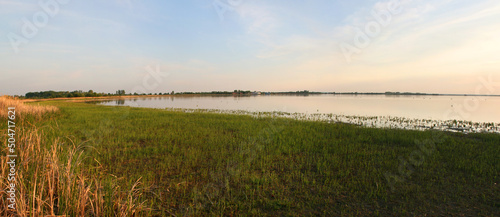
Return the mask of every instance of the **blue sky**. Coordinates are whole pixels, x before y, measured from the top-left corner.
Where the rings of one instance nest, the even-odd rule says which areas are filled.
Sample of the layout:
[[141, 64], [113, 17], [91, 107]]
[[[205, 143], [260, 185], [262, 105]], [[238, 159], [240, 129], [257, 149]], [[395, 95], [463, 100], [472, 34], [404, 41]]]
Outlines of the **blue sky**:
[[[1, 69], [0, 94], [22, 94], [32, 91], [55, 90], [92, 90], [102, 92], [145, 90], [149, 92], [233, 90], [237, 89], [271, 91], [297, 90], [378, 92], [395, 91], [446, 93], [475, 93], [481, 77], [499, 80], [500, 61], [497, 53], [500, 49], [500, 1], [437, 0], [433, 1], [405, 0], [376, 1], [368, 0], [343, 1], [309, 0], [185, 0], [181, 1], [95, 0], [0, 0], [0, 63]], [[147, 68], [160, 69], [161, 79], [153, 79]], [[30, 25], [36, 27], [36, 33], [23, 31]], [[214, 5], [226, 7], [227, 11], [221, 14]]]

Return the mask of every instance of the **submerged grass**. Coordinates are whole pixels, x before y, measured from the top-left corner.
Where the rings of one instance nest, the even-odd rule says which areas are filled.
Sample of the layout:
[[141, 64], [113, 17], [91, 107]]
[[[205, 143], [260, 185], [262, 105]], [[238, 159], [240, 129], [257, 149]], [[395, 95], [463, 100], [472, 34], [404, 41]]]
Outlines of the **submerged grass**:
[[[26, 197], [34, 193], [34, 199], [50, 201], [49, 179], [54, 176], [62, 187], [58, 187], [57, 204], [66, 199], [64, 208], [60, 205], [54, 214], [108, 216], [123, 212], [129, 215], [134, 212], [139, 216], [218, 216], [222, 215], [233, 216], [245, 215], [252, 216], [311, 216], [385, 216], [389, 215], [406, 216], [442, 215], [491, 216], [500, 215], [499, 176], [500, 134], [462, 134], [446, 132], [364, 128], [351, 125], [292, 120], [281, 118], [256, 118], [252, 116], [170, 111], [158, 109], [102, 106], [80, 103], [56, 102], [44, 102], [40, 104], [60, 107], [58, 116], [34, 125], [41, 131], [40, 140], [60, 142], [45, 144], [47, 155], [31, 161], [41, 163], [52, 158], [51, 163], [59, 166], [54, 175], [46, 170], [47, 164], [40, 165], [38, 170], [44, 171], [42, 176], [26, 176], [23, 181], [39, 183], [37, 188], [49, 190], [31, 190]], [[433, 149], [420, 156], [417, 162], [413, 161], [415, 150], [423, 150], [420, 141], [433, 141]], [[50, 214], [50, 205], [44, 205], [43, 214]], [[79, 168], [70, 173], [67, 165]], [[139, 188], [137, 180], [141, 182], [146, 188]], [[67, 188], [75, 192], [64, 193]], [[387, 173], [396, 174], [387, 178]], [[33, 184], [25, 189], [33, 189]]]

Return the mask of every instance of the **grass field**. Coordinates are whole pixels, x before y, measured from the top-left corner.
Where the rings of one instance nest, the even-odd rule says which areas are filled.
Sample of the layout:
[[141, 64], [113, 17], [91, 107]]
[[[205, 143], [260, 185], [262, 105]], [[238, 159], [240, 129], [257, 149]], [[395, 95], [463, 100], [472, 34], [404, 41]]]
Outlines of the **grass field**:
[[[60, 194], [40, 193], [48, 202], [35, 204], [47, 207], [51, 199], [57, 208], [53, 213], [47, 213], [50, 208], [44, 208], [43, 214], [97, 216], [93, 203], [102, 204], [100, 215], [122, 215], [157, 216], [334, 216], [500, 216], [500, 134], [469, 134], [365, 128], [344, 124], [333, 124], [274, 118], [254, 118], [249, 116], [202, 113], [187, 113], [144, 108], [110, 107], [83, 103], [46, 101], [38, 104], [57, 106], [60, 111], [42, 120], [33, 122], [46, 148], [58, 146], [55, 159], [67, 163], [72, 149], [81, 154], [76, 173], [75, 183], [82, 179], [83, 192], [90, 192], [87, 201], [64, 199]], [[64, 208], [78, 202], [79, 209]], [[7, 129], [3, 120], [0, 129]]]

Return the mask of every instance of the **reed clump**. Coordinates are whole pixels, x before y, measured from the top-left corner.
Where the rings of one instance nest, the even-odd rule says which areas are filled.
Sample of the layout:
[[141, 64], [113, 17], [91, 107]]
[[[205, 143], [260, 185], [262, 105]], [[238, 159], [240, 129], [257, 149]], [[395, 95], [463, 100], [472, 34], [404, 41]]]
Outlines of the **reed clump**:
[[0, 111], [0, 117], [4, 119], [7, 118], [8, 112], [7, 108], [11, 107], [15, 107], [16, 113], [16, 118], [20, 119], [24, 119], [26, 116], [30, 116], [38, 120], [40, 120], [44, 114], [51, 113], [55, 113], [59, 111], [59, 108], [55, 106], [45, 105], [24, 104], [21, 100], [10, 96], [0, 96], [0, 108], [2, 108]]
[[[99, 165], [90, 165], [85, 163], [89, 155], [85, 153], [89, 148], [81, 144], [77, 145], [67, 138], [52, 138], [44, 131], [44, 127], [37, 127], [38, 123], [45, 119], [49, 113], [54, 113], [60, 110], [54, 106], [41, 106], [25, 104], [19, 100], [5, 96], [0, 98], [0, 124], [2, 145], [0, 149], [0, 216], [134, 216], [147, 215], [148, 209], [144, 201], [139, 201], [143, 193], [149, 190], [141, 187], [139, 179], [134, 186], [128, 190], [124, 189], [117, 184], [116, 179], [100, 171]], [[7, 107], [16, 107], [15, 132], [16, 144], [15, 149], [16, 159], [16, 166], [15, 181], [8, 180], [11, 167], [7, 162], [12, 159], [8, 157], [9, 151], [6, 141], [10, 138], [7, 133]], [[7, 206], [13, 202], [7, 201], [8, 196], [7, 189], [11, 183], [15, 183], [15, 209], [11, 209]]]

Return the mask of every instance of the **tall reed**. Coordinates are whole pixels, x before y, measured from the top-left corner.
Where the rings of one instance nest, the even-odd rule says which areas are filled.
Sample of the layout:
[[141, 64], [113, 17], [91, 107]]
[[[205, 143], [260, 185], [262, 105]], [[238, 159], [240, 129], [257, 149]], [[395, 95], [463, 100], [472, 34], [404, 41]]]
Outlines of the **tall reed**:
[[[125, 191], [97, 168], [83, 163], [86, 156], [84, 146], [75, 144], [68, 138], [49, 138], [42, 128], [36, 126], [45, 118], [59, 111], [58, 107], [50, 106], [40, 106], [22, 103], [20, 100], [4, 96], [0, 99], [0, 119], [1, 133], [0, 137], [2, 144], [0, 151], [0, 216], [122, 216], [145, 215], [148, 210], [144, 201], [137, 200], [148, 189], [141, 189], [139, 179], [131, 190]], [[7, 153], [8, 153], [7, 138], [7, 107], [16, 107], [16, 155], [16, 201], [15, 210], [8, 209], [7, 192], [9, 182], [8, 177], [9, 169]]]
[[15, 107], [16, 113], [16, 118], [23, 120], [27, 116], [35, 117], [35, 119], [40, 120], [44, 114], [58, 112], [59, 108], [52, 106], [43, 106], [23, 103], [22, 101], [16, 98], [8, 96], [0, 96], [0, 117], [4, 119], [7, 118], [7, 114], [8, 112], [7, 107]]

